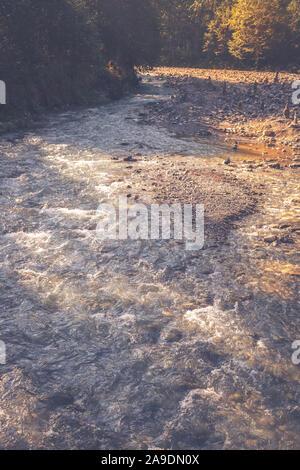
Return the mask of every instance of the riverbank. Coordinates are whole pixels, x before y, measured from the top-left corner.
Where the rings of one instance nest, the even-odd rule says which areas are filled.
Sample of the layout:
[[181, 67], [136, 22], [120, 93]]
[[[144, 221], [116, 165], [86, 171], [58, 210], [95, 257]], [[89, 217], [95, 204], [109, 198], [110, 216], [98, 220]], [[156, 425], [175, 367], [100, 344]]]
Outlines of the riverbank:
[[139, 81], [134, 70], [122, 68], [113, 64], [102, 73], [97, 82], [91, 89], [74, 91], [68, 90], [68, 94], [63, 94], [55, 92], [51, 98], [47, 97], [43, 90], [39, 89], [38, 85], [31, 84], [31, 88], [22, 87], [19, 92], [22, 96], [19, 103], [15, 98], [10, 96], [9, 91], [7, 96], [8, 104], [0, 106], [0, 135], [14, 132], [20, 130], [32, 129], [40, 126], [42, 121], [46, 121], [49, 113], [74, 110], [90, 106], [99, 106], [107, 104], [112, 101], [117, 100], [130, 93], [136, 90]]
[[[292, 105], [292, 83], [300, 78], [297, 74], [230, 70], [218, 70], [159, 67], [148, 73], [149, 78], [153, 77], [165, 81], [172, 94], [172, 99], [162, 103], [152, 103], [145, 109], [145, 113], [141, 118], [142, 123], [156, 124], [167, 128], [171, 131], [179, 134], [203, 137], [213, 135], [220, 136], [235, 149], [242, 144], [258, 144], [264, 147], [262, 151], [266, 159], [269, 154], [284, 166], [291, 165], [299, 168], [300, 148], [300, 125], [297, 117], [298, 107]], [[285, 109], [288, 103], [289, 110]]]

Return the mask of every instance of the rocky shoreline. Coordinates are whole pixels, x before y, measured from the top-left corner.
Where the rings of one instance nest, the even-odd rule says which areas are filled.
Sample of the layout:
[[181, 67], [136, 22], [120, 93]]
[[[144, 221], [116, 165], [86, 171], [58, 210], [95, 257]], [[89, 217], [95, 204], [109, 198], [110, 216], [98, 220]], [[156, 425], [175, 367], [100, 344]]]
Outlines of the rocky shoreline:
[[297, 74], [245, 71], [172, 68], [157, 68], [148, 73], [149, 79], [155, 78], [164, 81], [170, 90], [171, 99], [164, 102], [150, 103], [145, 107], [145, 111], [140, 118], [141, 123], [154, 124], [165, 127], [178, 134], [203, 137], [214, 135], [221, 136], [235, 151], [241, 145], [254, 143], [262, 147], [261, 152], [266, 159], [271, 155], [273, 164], [279, 164], [283, 167], [300, 168], [300, 125], [298, 121], [299, 107], [292, 104], [292, 83], [300, 78]]
[[[290, 184], [292, 193], [300, 164], [300, 128], [295, 119], [282, 116], [287, 102], [291, 100], [292, 82], [297, 79], [296, 75], [287, 73], [278, 75], [273, 73], [166, 68], [157, 68], [147, 74], [149, 82], [159, 79], [169, 88], [171, 99], [146, 104], [138, 119], [141, 125], [154, 125], [165, 128], [176, 135], [202, 139], [212, 139], [224, 142], [224, 159], [211, 157], [205, 158], [191, 157], [187, 158], [176, 155], [146, 159], [146, 169], [138, 156], [129, 164], [124, 162], [131, 180], [129, 197], [136, 200], [172, 204], [177, 202], [196, 204], [204, 204], [206, 220], [206, 238], [212, 246], [224, 242], [231, 229], [238, 228], [244, 217], [258, 211], [263, 212], [266, 199], [270, 199], [281, 184]], [[299, 242], [299, 221], [296, 216], [299, 198], [291, 198], [289, 215], [271, 226], [261, 238], [262, 245], [288, 249]], [[290, 106], [290, 115], [297, 113], [297, 107]], [[258, 104], [264, 102], [272, 103], [268, 109]], [[257, 93], [251, 94], [254, 87]], [[243, 100], [244, 106], [238, 105]]]
[[125, 159], [115, 159], [116, 164], [121, 166], [123, 176], [115, 181], [127, 183], [127, 196], [129, 204], [139, 203], [148, 204], [158, 203], [171, 205], [176, 204], [203, 204], [205, 208], [205, 248], [211, 248], [224, 244], [230, 231], [241, 228], [244, 223], [244, 217], [256, 213], [260, 218], [265, 212], [266, 202], [272, 200], [282, 186], [290, 187], [290, 197], [283, 204], [280, 210], [278, 206], [272, 225], [268, 221], [255, 222], [263, 226], [262, 233], [257, 235], [261, 245], [281, 250], [292, 250], [299, 245], [299, 235], [300, 227], [297, 212], [300, 201], [296, 196], [297, 178], [296, 172], [289, 167], [283, 172], [278, 172], [276, 164], [265, 164], [235, 161], [227, 165], [223, 164], [218, 157], [199, 158], [174, 155]]
[[195, 208], [197, 204], [203, 204], [205, 209], [205, 248], [216, 246], [220, 243], [224, 243], [229, 232], [240, 219], [256, 211], [259, 206], [259, 198], [264, 194], [260, 185], [246, 180], [244, 175], [232, 174], [229, 169], [220, 168], [216, 162], [204, 158], [199, 166], [199, 159], [192, 157], [188, 159], [180, 156], [168, 157], [163, 156], [145, 160], [139, 160], [133, 165], [127, 166], [128, 178], [131, 182], [129, 188], [131, 192], [127, 195], [129, 201], [164, 204], [171, 206], [175, 204], [190, 204]]

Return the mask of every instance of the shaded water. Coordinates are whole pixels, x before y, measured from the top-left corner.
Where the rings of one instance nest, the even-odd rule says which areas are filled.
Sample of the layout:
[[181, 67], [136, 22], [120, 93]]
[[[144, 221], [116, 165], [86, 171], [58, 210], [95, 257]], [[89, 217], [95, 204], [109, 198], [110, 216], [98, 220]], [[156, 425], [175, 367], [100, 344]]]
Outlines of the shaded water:
[[106, 106], [54, 115], [42, 129], [2, 139], [0, 146], [1, 262], [1, 299], [0, 338], [7, 345], [7, 364], [0, 366], [0, 447], [5, 448], [165, 448], [169, 449], [292, 448], [300, 447], [299, 367], [293, 365], [291, 343], [300, 337], [295, 249], [265, 246], [260, 240], [269, 230], [269, 226], [294, 215], [298, 181], [292, 174], [268, 177], [269, 191], [263, 211], [244, 220], [239, 229], [231, 234], [227, 244], [197, 253], [185, 251], [182, 245], [172, 242], [114, 242], [101, 244], [96, 237], [96, 210], [100, 202], [115, 199], [126, 192], [127, 182], [120, 180], [120, 165], [110, 157], [142, 154], [147, 157], [169, 154], [218, 157], [223, 155], [224, 147], [211, 141], [179, 138], [159, 129], [138, 124], [138, 116], [147, 101], [167, 99], [168, 95], [160, 82], [144, 84], [140, 94]]

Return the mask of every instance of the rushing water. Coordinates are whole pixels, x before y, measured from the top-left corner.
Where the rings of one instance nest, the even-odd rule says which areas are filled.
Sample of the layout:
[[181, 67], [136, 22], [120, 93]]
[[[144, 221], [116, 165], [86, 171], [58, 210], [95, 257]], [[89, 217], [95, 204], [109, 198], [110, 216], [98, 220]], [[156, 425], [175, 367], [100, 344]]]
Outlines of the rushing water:
[[8, 363], [0, 366], [0, 447], [5, 448], [95, 448], [100, 449], [139, 448], [187, 449], [272, 448], [295, 448], [300, 446], [300, 366], [293, 366], [291, 343], [300, 337], [295, 250], [291, 247], [268, 247], [259, 240], [282, 218], [294, 216], [294, 203], [297, 199], [297, 180], [295, 176], [269, 176], [269, 192], [262, 213], [244, 219], [239, 230], [232, 232], [226, 244], [196, 255], [174, 242], [139, 242], [100, 243], [96, 236], [96, 210], [100, 202], [114, 199], [126, 191], [126, 182], [119, 181], [120, 167], [111, 157], [141, 154], [146, 157], [171, 154], [219, 157], [225, 148], [215, 142], [180, 138], [154, 127], [141, 125], [137, 119], [146, 102], [169, 98], [161, 83], [143, 84], [141, 94], [101, 107], [55, 115], [40, 129], [3, 138], [0, 145], [1, 263], [1, 298], [0, 339], [6, 343]]

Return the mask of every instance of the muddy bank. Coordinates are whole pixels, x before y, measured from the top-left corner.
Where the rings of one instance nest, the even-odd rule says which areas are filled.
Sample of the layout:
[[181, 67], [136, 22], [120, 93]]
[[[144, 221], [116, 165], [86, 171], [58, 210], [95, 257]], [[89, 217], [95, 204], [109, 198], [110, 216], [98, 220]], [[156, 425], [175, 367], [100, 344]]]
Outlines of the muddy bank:
[[266, 146], [266, 153], [269, 149], [276, 150], [279, 159], [288, 159], [291, 165], [290, 159], [297, 159], [292, 164], [297, 164], [300, 154], [300, 141], [299, 137], [300, 127], [297, 116], [299, 112], [298, 107], [292, 104], [292, 83], [300, 77], [295, 74], [287, 73], [276, 74], [269, 72], [211, 70], [176, 68], [157, 68], [149, 74], [150, 78], [155, 77], [165, 81], [173, 96], [168, 102], [160, 103], [153, 103], [146, 107], [144, 115], [140, 117], [141, 122], [159, 125], [179, 134], [202, 136], [221, 135], [234, 147], [242, 141], [251, 141], [258, 142]]

